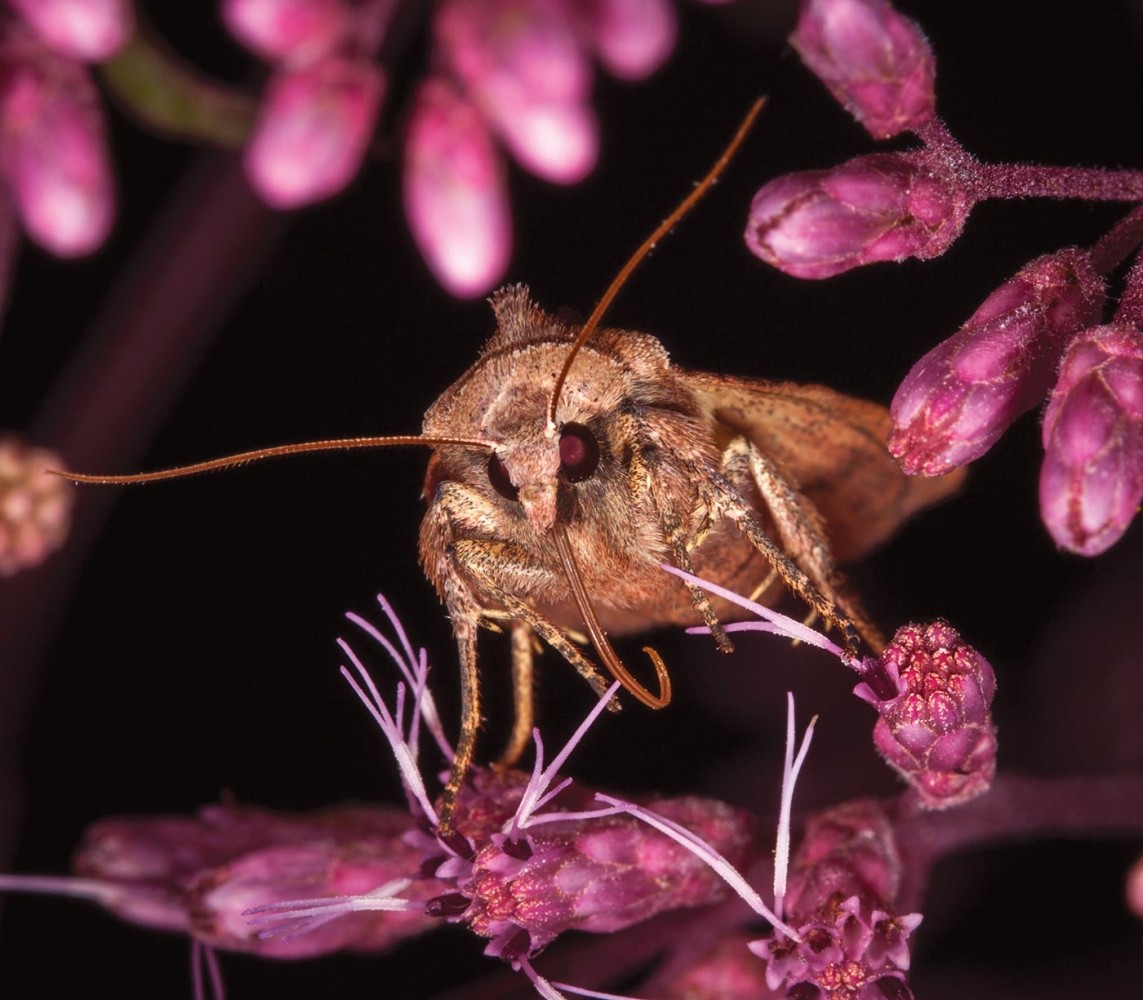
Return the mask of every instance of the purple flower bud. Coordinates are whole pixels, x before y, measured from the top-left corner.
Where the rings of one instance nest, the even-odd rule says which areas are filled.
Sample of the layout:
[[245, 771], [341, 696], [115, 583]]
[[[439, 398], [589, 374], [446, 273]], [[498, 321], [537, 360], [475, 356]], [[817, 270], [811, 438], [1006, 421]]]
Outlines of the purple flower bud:
[[367, 60], [332, 56], [296, 69], [279, 73], [270, 80], [261, 112], [245, 154], [245, 167], [251, 183], [265, 201], [276, 208], [289, 209], [327, 198], [341, 191], [357, 173], [369, 144], [384, 92], [384, 77], [380, 68]]
[[1066, 338], [1098, 321], [1105, 299], [1104, 281], [1093, 268], [1088, 254], [1072, 247], [1032, 261], [990, 295], [956, 334], [933, 349], [915, 364], [896, 393], [890, 409], [894, 425], [887, 444], [907, 474], [936, 476], [973, 461], [987, 451], [1015, 418], [1036, 404], [1046, 394]]
[[1143, 335], [1137, 328], [1120, 322], [1081, 331], [1065, 350], [1058, 381], [1050, 396], [1043, 424], [1045, 457], [1040, 480], [1041, 517], [1058, 546], [1092, 557], [1106, 550], [1122, 536], [1138, 509], [1143, 493]]
[[512, 233], [504, 165], [480, 114], [444, 79], [430, 78], [421, 85], [414, 102], [405, 142], [404, 201], [409, 224], [420, 251], [441, 284], [454, 295], [467, 297], [485, 294], [504, 275], [511, 253]]
[[571, 11], [562, 0], [448, 0], [440, 6], [435, 21], [436, 40], [449, 68], [468, 91], [477, 106], [523, 167], [556, 183], [575, 183], [593, 168], [598, 155], [598, 124], [588, 99], [593, 69], [576, 33]]
[[748, 248], [763, 260], [795, 277], [823, 279], [872, 262], [940, 256], [959, 235], [974, 201], [971, 193], [957, 182], [955, 175], [939, 157], [922, 150], [898, 154], [875, 154], [859, 157], [830, 170], [801, 172], [777, 178], [760, 189], [752, 202], [745, 237]]
[[935, 114], [935, 62], [929, 45], [917, 24], [897, 12], [886, 0], [804, 0], [791, 42], [808, 68], [826, 85], [834, 96], [876, 139], [885, 139], [928, 122]]
[[47, 474], [48, 468], [60, 468], [63, 464], [57, 455], [45, 449], [28, 447], [19, 437], [7, 436], [0, 439], [0, 576], [8, 576], [41, 563], [64, 543], [69, 529], [74, 495], [74, 486], [63, 478]]
[[603, 66], [612, 74], [622, 79], [637, 80], [649, 76], [664, 62], [674, 47], [677, 34], [677, 20], [674, 7], [666, 0], [577, 0], [575, 5], [582, 23], [582, 30]]
[[655, 977], [651, 984], [639, 992], [645, 995], [664, 997], [670, 1000], [763, 1000], [782, 997], [784, 993], [773, 993], [765, 983], [765, 965], [748, 948], [753, 936], [734, 932], [725, 935], [708, 951], [684, 969], [675, 971], [667, 978]]
[[105, 241], [114, 216], [114, 191], [106, 145], [105, 124], [94, 85], [83, 66], [45, 50], [24, 61], [9, 64], [7, 76], [0, 84], [0, 165], [14, 196], [24, 230], [43, 248], [60, 257], [71, 257], [89, 253]]
[[85, 61], [100, 61], [110, 58], [122, 47], [133, 29], [133, 8], [126, 0], [10, 0], [10, 4], [25, 20], [47, 46], [60, 55]]
[[[522, 834], [531, 854], [523, 859], [519, 850], [505, 850], [504, 834], [497, 834], [478, 852], [470, 874], [457, 885], [473, 902], [463, 918], [477, 934], [492, 939], [485, 953], [505, 957], [508, 946], [519, 949], [518, 954], [534, 955], [564, 931], [574, 929], [601, 933], [619, 930], [667, 910], [708, 904], [724, 897], [726, 890], [720, 877], [690, 851], [632, 816], [617, 816], [545, 822]], [[714, 800], [685, 798], [648, 803], [648, 808], [698, 834], [733, 862], [744, 856], [750, 842], [749, 821], [744, 814]]]
[[223, 0], [221, 13], [226, 26], [236, 39], [268, 62], [290, 61], [295, 62], [308, 61], [329, 53], [345, 29], [348, 18], [344, 0]]
[[[293, 936], [277, 937], [244, 912], [253, 906], [290, 900], [366, 894], [398, 878], [415, 876], [420, 855], [405, 839], [413, 824], [405, 811], [343, 807], [309, 815], [286, 815], [248, 807], [210, 806], [194, 817], [121, 818], [106, 820], [89, 829], [74, 864], [81, 878], [101, 885], [96, 898], [122, 918], [151, 927], [188, 932], [198, 939], [219, 948], [256, 952], [268, 957], [303, 957], [347, 948], [379, 950], [406, 936], [429, 929], [433, 922], [419, 910], [352, 912]], [[423, 878], [402, 893], [406, 898], [427, 899], [443, 891], [443, 883]]]
[[876, 707], [880, 716], [874, 728], [874, 745], [889, 764], [905, 778], [927, 808], [938, 809], [958, 805], [988, 790], [996, 767], [996, 738], [989, 707], [995, 692], [995, 676], [990, 664], [946, 623], [938, 622], [926, 626], [910, 625], [901, 627], [878, 659], [878, 666], [896, 683], [897, 697], [880, 699], [866, 683], [858, 685], [854, 693]]
[[[880, 805], [873, 800], [856, 800], [811, 817], [792, 865], [786, 901], [789, 921], [796, 927], [802, 940], [797, 942], [778, 933], [749, 946], [767, 962], [766, 979], [771, 991], [785, 986], [791, 997], [801, 983], [830, 995], [840, 996], [884, 1000], [884, 996], [911, 996], [903, 980], [910, 963], [908, 938], [921, 921], [919, 914], [894, 915], [894, 906], [900, 883], [901, 862], [891, 824]], [[877, 992], [895, 989], [898, 983], [905, 993]]]

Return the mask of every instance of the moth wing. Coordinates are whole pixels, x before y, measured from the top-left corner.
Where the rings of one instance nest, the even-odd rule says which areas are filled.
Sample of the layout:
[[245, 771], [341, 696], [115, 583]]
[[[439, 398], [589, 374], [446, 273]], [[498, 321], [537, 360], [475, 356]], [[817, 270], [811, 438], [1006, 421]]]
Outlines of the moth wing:
[[889, 453], [885, 443], [891, 424], [889, 412], [879, 404], [849, 397], [822, 386], [736, 378], [689, 371], [684, 376], [706, 411], [712, 413], [727, 442], [734, 436], [744, 435], [785, 472], [822, 513], [835, 558], [842, 560], [859, 557], [884, 541], [913, 513], [954, 493], [964, 480], [963, 469], [933, 478], [905, 476]]

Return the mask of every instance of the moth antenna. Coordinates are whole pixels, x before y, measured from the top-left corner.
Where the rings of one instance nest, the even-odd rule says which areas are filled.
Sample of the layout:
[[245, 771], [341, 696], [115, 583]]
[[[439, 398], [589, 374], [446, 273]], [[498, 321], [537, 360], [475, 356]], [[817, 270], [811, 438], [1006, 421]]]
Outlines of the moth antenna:
[[666, 233], [687, 215], [718, 180], [745, 139], [767, 100], [763, 97], [754, 102], [726, 148], [706, 175], [638, 248], [621, 269], [605, 292], [584, 324], [572, 345], [552, 392], [548, 408], [547, 423], [550, 432], [555, 433], [555, 416], [560, 394], [576, 355], [595, 330], [615, 297], [636, 268]]
[[653, 694], [631, 675], [613, 648], [597, 618], [581, 576], [565, 530], [562, 526], [552, 532], [576, 604], [583, 618], [592, 644], [604, 665], [616, 680], [639, 701], [653, 709], [665, 708], [670, 702], [672, 695], [670, 678], [665, 664], [660, 655], [652, 647], [643, 647], [655, 667], [660, 690], [658, 696]]
[[162, 480], [187, 477], [217, 470], [234, 468], [251, 463], [281, 457], [314, 452], [419, 445], [434, 447], [447, 445], [490, 451], [495, 447], [491, 442], [478, 439], [440, 438], [411, 435], [403, 436], [341, 438], [288, 444], [256, 449], [222, 457], [151, 472], [119, 475], [86, 474], [63, 470], [46, 470], [51, 474], [79, 483], [110, 485], [147, 483]]

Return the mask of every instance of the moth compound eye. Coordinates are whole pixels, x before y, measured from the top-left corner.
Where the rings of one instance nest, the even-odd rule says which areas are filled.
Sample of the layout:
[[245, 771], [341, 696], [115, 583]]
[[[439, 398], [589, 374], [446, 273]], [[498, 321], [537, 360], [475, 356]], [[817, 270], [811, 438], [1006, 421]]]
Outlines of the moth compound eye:
[[584, 481], [593, 475], [598, 465], [600, 456], [599, 445], [594, 435], [586, 426], [575, 423], [568, 423], [561, 428], [559, 447], [560, 451], [561, 469], [567, 480], [574, 483]]
[[494, 453], [489, 459], [488, 468], [488, 477], [491, 484], [498, 493], [507, 499], [514, 501], [518, 500], [518, 490], [511, 480], [505, 465]]

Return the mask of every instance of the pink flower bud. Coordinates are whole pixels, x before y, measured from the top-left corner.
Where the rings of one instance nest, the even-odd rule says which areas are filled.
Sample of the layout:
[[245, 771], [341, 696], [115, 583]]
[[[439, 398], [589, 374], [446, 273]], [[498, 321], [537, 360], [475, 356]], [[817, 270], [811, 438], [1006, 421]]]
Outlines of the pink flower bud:
[[[712, 903], [725, 895], [725, 884], [702, 860], [669, 838], [631, 816], [619, 816], [547, 822], [527, 831], [519, 840], [510, 841], [498, 833], [476, 855], [470, 876], [458, 882], [459, 891], [472, 901], [463, 918], [478, 935], [493, 939], [486, 952], [509, 959], [537, 953], [563, 931], [575, 929], [601, 933], [619, 930], [663, 911]], [[696, 833], [734, 863], [744, 855], [751, 839], [746, 815], [714, 800], [686, 798], [648, 803], [648, 808]]]
[[562, 0], [447, 0], [441, 5], [434, 23], [438, 44], [448, 66], [469, 92], [473, 101], [522, 165], [543, 178], [559, 183], [575, 183], [593, 168], [598, 155], [598, 124], [588, 99], [593, 69], [577, 37], [570, 10]]
[[379, 67], [363, 59], [332, 57], [275, 75], [268, 84], [265, 100], [245, 155], [245, 168], [252, 184], [265, 201], [276, 208], [289, 209], [327, 198], [341, 191], [358, 171], [372, 135], [384, 91], [384, 75]]
[[763, 260], [789, 274], [803, 278], [823, 279], [872, 262], [912, 258], [927, 259], [940, 255], [959, 236], [974, 199], [936, 157], [923, 150], [910, 153], [864, 155], [830, 170], [805, 172], [778, 177], [759, 190], [752, 203], [745, 237], [748, 248]]
[[777, 993], [770, 991], [765, 980], [765, 965], [748, 948], [753, 935], [732, 932], [725, 935], [708, 951], [690, 965], [680, 971], [672, 969], [673, 974], [665, 979], [655, 977], [652, 988], [639, 991], [644, 995], [665, 997], [669, 1000], [765, 1000], [771, 999], [778, 1000], [785, 995], [784, 991]]
[[583, 32], [602, 64], [612, 74], [624, 80], [638, 80], [650, 75], [664, 62], [674, 47], [677, 34], [677, 20], [674, 7], [666, 0], [576, 0]]
[[823, 81], [837, 100], [876, 138], [885, 139], [929, 121], [935, 113], [935, 61], [927, 41], [917, 24], [897, 12], [886, 0], [803, 0], [800, 17], [790, 41], [808, 68]]
[[68, 533], [74, 496], [73, 484], [62, 478], [48, 474], [48, 468], [61, 468], [63, 464], [57, 455], [45, 449], [31, 448], [14, 436], [0, 437], [0, 576], [8, 576], [41, 563], [54, 551], [61, 547]]
[[502, 160], [479, 113], [442, 78], [430, 78], [421, 85], [414, 101], [405, 142], [404, 205], [412, 233], [431, 270], [444, 287], [455, 296], [467, 297], [485, 294], [504, 274], [511, 254], [512, 232], [505, 173]]
[[936, 476], [973, 461], [987, 451], [1015, 418], [1036, 404], [1047, 391], [1066, 338], [1097, 321], [1105, 299], [1105, 286], [1086, 253], [1073, 248], [1035, 259], [991, 294], [956, 334], [927, 353], [914, 366], [897, 391], [890, 408], [894, 426], [887, 444], [907, 474]]
[[881, 698], [868, 683], [859, 684], [854, 693], [874, 706], [880, 715], [874, 729], [874, 744], [886, 761], [906, 779], [926, 808], [937, 809], [958, 805], [988, 790], [996, 768], [996, 738], [989, 707], [995, 692], [995, 676], [990, 664], [946, 623], [938, 622], [926, 626], [910, 625], [901, 627], [878, 659], [878, 665], [897, 692], [895, 697]]
[[133, 9], [128, 0], [10, 0], [11, 6], [24, 18], [45, 44], [60, 55], [86, 61], [100, 61], [110, 58], [124, 45], [134, 26]]
[[789, 921], [796, 927], [802, 940], [797, 942], [778, 933], [749, 946], [767, 962], [766, 979], [771, 991], [807, 983], [830, 995], [839, 983], [848, 987], [843, 996], [858, 998], [912, 997], [903, 977], [911, 962], [907, 939], [922, 920], [919, 914], [894, 915], [895, 903], [900, 884], [901, 862], [891, 824], [879, 804], [872, 800], [858, 800], [838, 806], [811, 818], [793, 862], [786, 901]]
[[[186, 932], [215, 947], [283, 958], [305, 957], [345, 949], [382, 950], [400, 939], [433, 927], [422, 907], [396, 911], [339, 912], [336, 919], [293, 934], [274, 935], [273, 918], [257, 919], [246, 911], [265, 903], [367, 894], [396, 880], [416, 877], [421, 855], [404, 841], [414, 824], [405, 811], [343, 807], [309, 815], [286, 815], [248, 807], [214, 806], [202, 809], [197, 817], [118, 818], [104, 821], [90, 830], [74, 862], [82, 879], [99, 884], [100, 892], [91, 894], [120, 917], [147, 926]], [[404, 897], [423, 900], [439, 893], [443, 885], [427, 877], [404, 889]]]
[[1132, 866], [1127, 875], [1125, 890], [1125, 895], [1128, 909], [1137, 919], [1143, 919], [1143, 857], [1140, 857]]
[[294, 62], [310, 61], [331, 51], [346, 27], [348, 16], [343, 0], [223, 0], [221, 13], [227, 28], [242, 44], [269, 62], [289, 61]]
[[1089, 557], [1105, 551], [1121, 537], [1138, 509], [1143, 493], [1143, 334], [1131, 325], [1115, 323], [1088, 329], [1077, 335], [1064, 352], [1058, 382], [1052, 391], [1043, 422], [1044, 461], [1040, 481], [1041, 517], [1058, 546]]
[[106, 145], [105, 124], [95, 88], [86, 71], [74, 62], [44, 51], [33, 60], [9, 66], [8, 78], [0, 85], [0, 165], [12, 190], [25, 232], [45, 249], [62, 258], [90, 253], [105, 241], [114, 217], [114, 191]]

